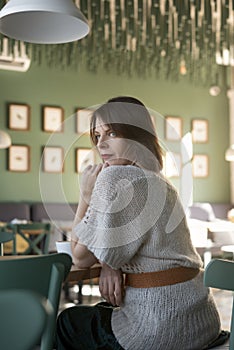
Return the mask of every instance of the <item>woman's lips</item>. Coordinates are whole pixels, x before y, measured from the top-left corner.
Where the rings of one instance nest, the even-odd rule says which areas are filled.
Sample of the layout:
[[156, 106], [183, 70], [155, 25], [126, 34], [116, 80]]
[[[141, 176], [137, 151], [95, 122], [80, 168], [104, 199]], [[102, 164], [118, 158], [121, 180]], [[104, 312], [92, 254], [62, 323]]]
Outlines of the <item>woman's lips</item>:
[[112, 155], [110, 154], [101, 154], [101, 158], [104, 160], [106, 160], [110, 159]]

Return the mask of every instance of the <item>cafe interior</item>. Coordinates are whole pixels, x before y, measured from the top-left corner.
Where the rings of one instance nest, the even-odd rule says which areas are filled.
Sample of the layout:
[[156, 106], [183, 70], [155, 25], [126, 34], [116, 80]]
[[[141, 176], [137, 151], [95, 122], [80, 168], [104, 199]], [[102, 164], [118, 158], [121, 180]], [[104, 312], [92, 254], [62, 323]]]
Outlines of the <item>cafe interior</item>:
[[[192, 241], [203, 261], [207, 274], [204, 283], [212, 288], [224, 328], [230, 328], [232, 312], [234, 233], [234, 5], [232, 0], [74, 0], [12, 0], [6, 1], [0, 0], [0, 172], [1, 176], [0, 205], [0, 242], [1, 246], [0, 271], [0, 304], [1, 310], [0, 319], [1, 329], [6, 329], [6, 338], [0, 346], [4, 350], [31, 349], [41, 338], [41, 350], [53, 349], [52, 337], [57, 315], [66, 306], [82, 303], [93, 304], [100, 299], [98, 288], [99, 264], [87, 270], [76, 270], [72, 264], [69, 248], [72, 224], [78, 203], [80, 175], [86, 165], [100, 161], [91, 144], [88, 131], [90, 117], [94, 109], [112, 97], [125, 95], [137, 97], [147, 106], [155, 126], [159, 141], [164, 153], [163, 173], [177, 189], [186, 213]], [[22, 324], [11, 343], [8, 335], [12, 328], [12, 318]], [[38, 324], [33, 325], [31, 321], [35, 316], [24, 312], [34, 308], [38, 316]], [[230, 343], [216, 349], [234, 349], [234, 336], [231, 332]], [[21, 303], [12, 304], [16, 297]], [[57, 242], [63, 243], [60, 252]], [[11, 323], [7, 328], [6, 318]], [[29, 328], [32, 336], [28, 339]]]

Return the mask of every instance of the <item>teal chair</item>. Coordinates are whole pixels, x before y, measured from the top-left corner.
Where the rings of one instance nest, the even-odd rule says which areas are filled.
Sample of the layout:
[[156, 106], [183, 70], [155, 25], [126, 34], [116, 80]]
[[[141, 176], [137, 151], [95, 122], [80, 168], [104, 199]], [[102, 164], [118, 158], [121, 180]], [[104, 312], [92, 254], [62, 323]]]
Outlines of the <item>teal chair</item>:
[[49, 223], [35, 222], [31, 223], [23, 224], [11, 224], [7, 226], [12, 229], [14, 233], [20, 235], [23, 239], [28, 245], [28, 246], [24, 252], [20, 253], [20, 254], [24, 255], [31, 254], [48, 254], [48, 252], [51, 230], [51, 224]]
[[4, 254], [4, 243], [11, 241], [15, 242], [15, 234], [13, 232], [9, 232], [3, 229], [1, 229], [0, 232], [0, 255], [3, 256]]
[[0, 345], [0, 350], [32, 350], [39, 342], [45, 328], [48, 315], [52, 313], [52, 308], [50, 304], [45, 302], [46, 299], [31, 291], [14, 289], [0, 291]]
[[[212, 259], [206, 267], [204, 275], [204, 284], [209, 287], [218, 288], [218, 289], [234, 291], [234, 261], [218, 259]], [[229, 341], [226, 341], [224, 345], [221, 345], [213, 349], [218, 350], [218, 349], [222, 350], [227, 349], [234, 350], [234, 307], [232, 310], [231, 323], [230, 336]]]
[[46, 326], [41, 338], [40, 347], [41, 350], [49, 350], [53, 349], [54, 335], [58, 310], [59, 306], [61, 290], [63, 281], [65, 280], [71, 268], [72, 260], [68, 254], [58, 253], [59, 254], [42, 255], [38, 256], [18, 257], [17, 256], [11, 257], [10, 256], [0, 260], [0, 290], [17, 289], [28, 290], [37, 293], [48, 300], [52, 307], [52, 312], [47, 316]]

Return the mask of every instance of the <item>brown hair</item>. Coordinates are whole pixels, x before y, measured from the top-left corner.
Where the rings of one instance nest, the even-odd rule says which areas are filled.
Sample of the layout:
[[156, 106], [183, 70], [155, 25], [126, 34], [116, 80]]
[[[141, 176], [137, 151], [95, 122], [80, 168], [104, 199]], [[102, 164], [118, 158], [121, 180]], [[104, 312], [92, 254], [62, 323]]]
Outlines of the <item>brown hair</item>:
[[[143, 103], [136, 98], [125, 96], [121, 96], [110, 99], [93, 113], [90, 126], [90, 134], [93, 144], [96, 145], [97, 141], [94, 133], [96, 125], [97, 118], [100, 118], [104, 124], [110, 125], [112, 129], [116, 132], [117, 136], [135, 141], [148, 150], [147, 157], [142, 156], [142, 158], [139, 164], [146, 168], [157, 172], [161, 170], [163, 166], [162, 153], [151, 117], [147, 109]], [[139, 150], [142, 154], [143, 147]], [[140, 156], [138, 151], [138, 157]]]

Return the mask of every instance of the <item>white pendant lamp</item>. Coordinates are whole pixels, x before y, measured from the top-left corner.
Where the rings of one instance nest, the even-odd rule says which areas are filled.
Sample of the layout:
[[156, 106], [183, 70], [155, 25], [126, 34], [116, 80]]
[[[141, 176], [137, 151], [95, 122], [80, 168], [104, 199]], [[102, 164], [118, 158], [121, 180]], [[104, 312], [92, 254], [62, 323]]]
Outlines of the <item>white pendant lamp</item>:
[[1, 130], [0, 131], [0, 149], [4, 149], [10, 147], [11, 145], [11, 139], [9, 135], [10, 134], [8, 134], [5, 132]]
[[228, 162], [229, 161], [233, 162], [234, 160], [234, 144], [230, 146], [225, 153], [225, 158]]
[[0, 12], [0, 32], [8, 37], [26, 42], [42, 44], [57, 44], [75, 41], [85, 37], [89, 31], [88, 21], [78, 8], [73, 2], [73, 0], [9, 0]]

